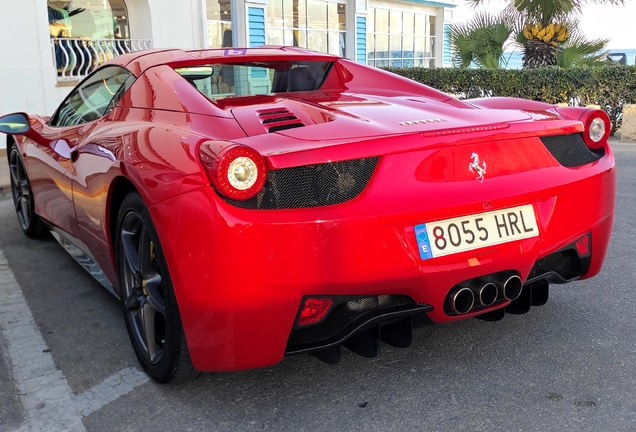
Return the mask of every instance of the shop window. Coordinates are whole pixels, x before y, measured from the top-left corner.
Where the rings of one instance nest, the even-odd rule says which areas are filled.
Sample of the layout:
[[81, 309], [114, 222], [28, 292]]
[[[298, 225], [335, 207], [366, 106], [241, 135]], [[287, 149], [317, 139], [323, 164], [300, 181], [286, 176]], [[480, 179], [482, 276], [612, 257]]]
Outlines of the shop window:
[[434, 66], [435, 22], [435, 16], [425, 14], [378, 8], [370, 8], [367, 21], [367, 64], [378, 67], [430, 67]]
[[89, 0], [48, 0], [47, 7], [50, 34], [52, 38], [74, 38], [87, 40], [98, 39], [129, 39], [129, 30], [126, 7], [123, 0], [105, 0], [101, 1]]
[[206, 0], [207, 22], [207, 35], [208, 47], [213, 48], [229, 47], [233, 46], [231, 5], [230, 0]]
[[346, 57], [345, 37], [346, 27], [346, 5], [334, 1], [312, 0], [269, 0], [267, 6], [267, 43], [271, 45], [282, 45], [303, 47], [318, 51]]
[[99, 65], [121, 54], [150, 48], [150, 40], [131, 40], [127, 9], [124, 0], [47, 0], [47, 6], [49, 28], [55, 65], [57, 70], [58, 81], [79, 79], [87, 75]]

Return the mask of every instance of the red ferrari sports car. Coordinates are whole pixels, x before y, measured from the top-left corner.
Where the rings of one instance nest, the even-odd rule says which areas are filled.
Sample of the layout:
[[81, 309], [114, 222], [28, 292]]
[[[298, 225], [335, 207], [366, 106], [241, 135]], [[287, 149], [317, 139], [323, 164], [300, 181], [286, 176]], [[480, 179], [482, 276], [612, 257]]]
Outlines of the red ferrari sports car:
[[548, 300], [549, 285], [593, 277], [602, 266], [612, 227], [615, 198], [615, 165], [608, 141], [610, 122], [604, 111], [507, 98], [490, 98], [461, 101], [424, 85], [346, 59], [289, 47], [185, 51], [172, 49], [138, 52], [119, 56], [97, 69], [75, 88], [50, 118], [16, 113], [0, 117], [0, 130], [6, 134], [13, 195], [18, 219], [26, 235], [34, 238], [48, 231], [106, 288], [119, 298], [135, 353], [147, 373], [159, 382], [188, 379], [200, 371], [231, 371], [269, 366], [294, 353], [312, 353], [329, 364], [339, 361], [341, 345], [365, 357], [377, 356], [381, 342], [404, 348], [411, 343], [413, 327], [474, 317], [495, 321], [510, 313], [522, 313]]

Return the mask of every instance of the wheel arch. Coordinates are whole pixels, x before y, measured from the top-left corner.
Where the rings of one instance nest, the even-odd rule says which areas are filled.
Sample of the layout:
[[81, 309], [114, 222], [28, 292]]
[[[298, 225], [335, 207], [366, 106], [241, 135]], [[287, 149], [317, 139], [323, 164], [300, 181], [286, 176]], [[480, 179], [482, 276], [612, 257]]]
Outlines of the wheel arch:
[[6, 139], [6, 143], [7, 155], [11, 147], [17, 143], [12, 135], [7, 135]]
[[[108, 208], [108, 226], [109, 242], [111, 246], [112, 259], [115, 260], [116, 248], [114, 241], [116, 237], [116, 230], [119, 210], [126, 196], [131, 192], [139, 192], [131, 180], [124, 176], [119, 176], [112, 181], [110, 190], [111, 190], [107, 208]], [[114, 264], [117, 261], [113, 261]]]

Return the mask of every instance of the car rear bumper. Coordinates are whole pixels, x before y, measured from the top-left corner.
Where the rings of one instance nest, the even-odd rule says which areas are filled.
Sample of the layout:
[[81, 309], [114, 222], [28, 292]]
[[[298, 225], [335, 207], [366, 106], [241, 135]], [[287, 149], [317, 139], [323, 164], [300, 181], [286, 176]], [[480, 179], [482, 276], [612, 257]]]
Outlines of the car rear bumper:
[[[263, 367], [278, 363], [289, 350], [290, 336], [303, 300], [307, 296], [348, 296], [352, 298], [375, 296], [402, 296], [412, 300], [416, 312], [423, 312], [432, 323], [444, 323], [477, 315], [507, 305], [507, 301], [476, 311], [460, 315], [449, 314], [444, 305], [449, 291], [458, 284], [478, 277], [509, 271], [526, 280], [539, 260], [571, 244], [586, 234], [591, 233], [591, 257], [585, 278], [597, 274], [601, 268], [611, 232], [615, 197], [615, 173], [613, 156], [608, 146], [605, 156], [596, 162], [575, 169], [563, 168], [543, 153], [540, 170], [506, 170], [503, 165], [482, 183], [468, 175], [441, 167], [436, 180], [434, 168], [426, 168], [433, 178], [418, 177], [423, 165], [449, 158], [430, 149], [414, 158], [412, 153], [382, 157], [370, 184], [361, 195], [349, 202], [321, 208], [266, 211], [238, 209], [220, 199], [211, 188], [200, 189], [153, 207], [150, 211], [163, 245], [180, 309], [194, 367], [204, 371], [228, 371]], [[414, 228], [417, 224], [532, 204], [540, 232], [539, 236], [426, 260], [420, 258]], [[535, 141], [526, 140], [524, 152], [537, 150]], [[473, 149], [493, 158], [495, 154], [475, 145]]]

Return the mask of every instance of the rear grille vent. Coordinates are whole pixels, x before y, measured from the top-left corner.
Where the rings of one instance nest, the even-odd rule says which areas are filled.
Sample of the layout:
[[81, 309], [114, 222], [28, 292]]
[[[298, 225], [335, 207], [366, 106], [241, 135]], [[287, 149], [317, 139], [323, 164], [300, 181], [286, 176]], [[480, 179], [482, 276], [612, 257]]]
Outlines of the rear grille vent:
[[276, 109], [272, 110], [264, 111], [259, 112], [259, 117], [262, 124], [268, 126], [268, 133], [270, 133], [304, 126], [304, 124], [294, 115], [286, 109]]
[[309, 349], [325, 345], [331, 342], [338, 341], [365, 322], [377, 316], [390, 311], [406, 310], [417, 305], [410, 297], [401, 295], [382, 295], [372, 297], [360, 298], [350, 297], [334, 297], [335, 304], [325, 319], [317, 324], [293, 329], [288, 342], [287, 352], [291, 352]]
[[602, 148], [595, 151], [591, 150], [585, 143], [581, 134], [574, 134], [539, 137], [547, 149], [560, 164], [566, 167], [578, 167], [598, 160], [605, 155], [605, 150]]
[[378, 161], [379, 157], [373, 157], [353, 160], [274, 170], [270, 171], [264, 189], [255, 197], [249, 200], [243, 201], [232, 200], [221, 197], [227, 202], [235, 206], [246, 209], [270, 210], [302, 208], [308, 208], [338, 204], [351, 200], [360, 194], [366, 187], [374, 171]]

